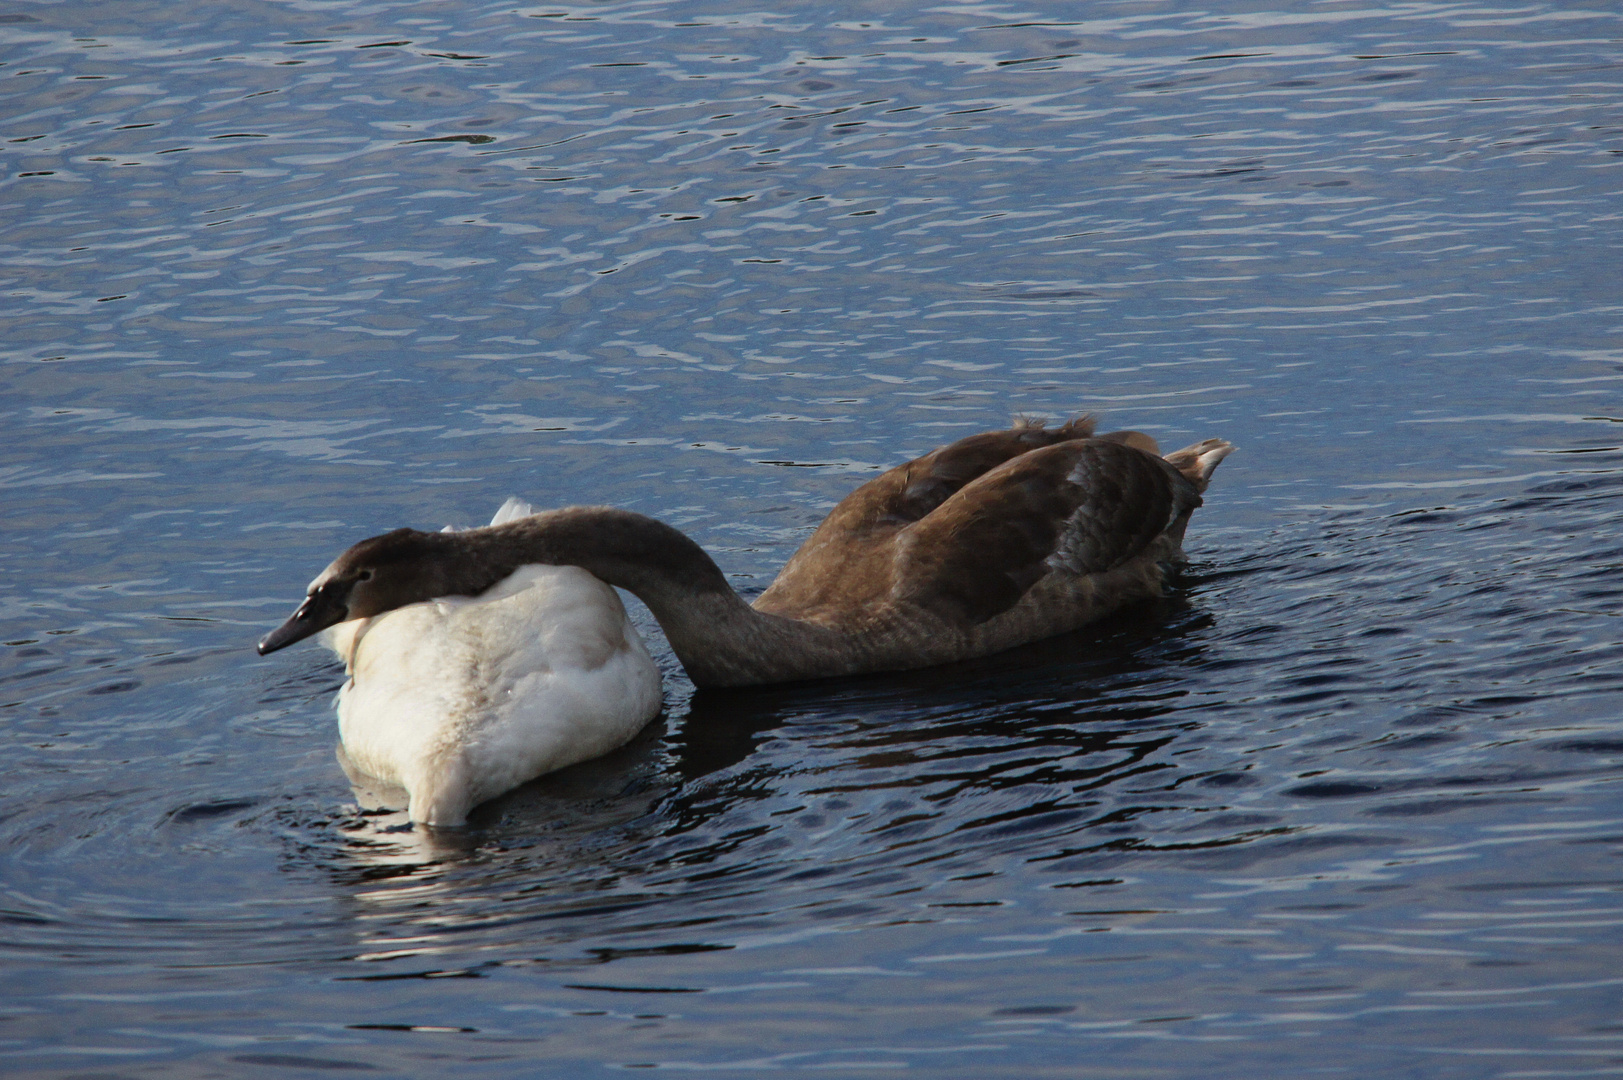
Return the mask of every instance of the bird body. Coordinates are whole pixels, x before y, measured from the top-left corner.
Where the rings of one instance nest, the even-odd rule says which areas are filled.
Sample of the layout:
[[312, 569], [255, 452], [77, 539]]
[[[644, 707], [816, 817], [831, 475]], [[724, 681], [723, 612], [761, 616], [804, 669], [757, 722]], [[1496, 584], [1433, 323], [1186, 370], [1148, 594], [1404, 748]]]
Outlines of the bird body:
[[1181, 557], [1182, 534], [1214, 468], [1233, 449], [1223, 440], [1209, 440], [1162, 459], [1152, 439], [1138, 432], [1120, 432], [1094, 439], [1092, 419], [1084, 418], [1054, 429], [1025, 424], [960, 440], [875, 478], [839, 503], [753, 605], [758, 611], [861, 635], [875, 669], [917, 667], [981, 656], [1080, 627], [1134, 600], [1161, 594], [1165, 564]]
[[626, 743], [660, 711], [662, 696], [660, 675], [613, 589], [576, 566], [523, 565], [476, 596], [441, 596], [335, 625], [324, 638], [344, 661], [350, 677], [338, 694], [337, 709], [344, 755], [351, 766], [408, 794], [410, 820], [438, 825], [461, 824], [472, 807], [540, 775], [606, 753]]

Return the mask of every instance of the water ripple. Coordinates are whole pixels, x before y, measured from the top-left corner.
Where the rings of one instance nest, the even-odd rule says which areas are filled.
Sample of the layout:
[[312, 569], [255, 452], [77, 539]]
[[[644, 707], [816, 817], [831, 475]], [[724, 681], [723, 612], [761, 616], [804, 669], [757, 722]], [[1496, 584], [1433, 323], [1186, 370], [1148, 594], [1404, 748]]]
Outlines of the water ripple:
[[[548, 6], [220, 2], [199, 13], [138, 0], [83, 18], [57, 4], [0, 15], [0, 206], [7, 535], [0, 676], [11, 766], [0, 812], [0, 949], [8, 956], [8, 1072], [52, 1076], [113, 1054], [126, 1070], [421, 1070], [422, 1053], [505, 1076], [516, 1059], [574, 1076], [607, 1063], [698, 1071], [913, 1067], [944, 1075], [1072, 1076], [1082, 1055], [1106, 1069], [1246, 1077], [1323, 1066], [1475, 1077], [1603, 1068], [1614, 1002], [1620, 686], [1616, 293], [1618, 14], [1544, 4], [1036, 12], [991, 2], [888, 13], [699, 7], [673, 0]], [[1191, 532], [1192, 566], [1166, 603], [963, 670], [736, 693], [694, 692], [642, 610], [668, 681], [666, 716], [621, 754], [528, 786], [481, 811], [465, 834], [424, 836], [366, 793], [363, 809], [333, 759], [329, 699], [341, 672], [308, 652], [257, 662], [246, 649], [335, 550], [371, 531], [480, 520], [504, 497], [635, 507], [691, 530], [747, 594], [758, 590], [828, 508], [861, 477], [1019, 411], [1053, 417], [1092, 408], [1174, 445], [1217, 434], [1237, 442]]]

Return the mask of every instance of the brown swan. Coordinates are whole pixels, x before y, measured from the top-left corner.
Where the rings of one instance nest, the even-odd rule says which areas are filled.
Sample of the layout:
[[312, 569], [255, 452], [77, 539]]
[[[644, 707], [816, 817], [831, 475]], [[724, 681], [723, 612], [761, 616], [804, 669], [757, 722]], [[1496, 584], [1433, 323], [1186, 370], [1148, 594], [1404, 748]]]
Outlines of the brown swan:
[[713, 560], [686, 535], [650, 517], [607, 507], [571, 507], [465, 532], [439, 533], [401, 529], [362, 541], [344, 552], [312, 583], [303, 605], [257, 646], [263, 655], [337, 624], [438, 597], [478, 595], [530, 563], [576, 566], [639, 597], [654, 614], [695, 685], [739, 686], [922, 667], [985, 655], [1080, 627], [1134, 600], [1161, 594], [1165, 563], [1181, 557], [1181, 538], [1214, 469], [1233, 447], [1213, 438], [1163, 456], [1149, 435], [1126, 431], [1094, 436], [1094, 420], [1084, 417], [1054, 428], [1031, 422], [962, 439], [873, 478], [840, 502], [751, 606], [733, 590]]

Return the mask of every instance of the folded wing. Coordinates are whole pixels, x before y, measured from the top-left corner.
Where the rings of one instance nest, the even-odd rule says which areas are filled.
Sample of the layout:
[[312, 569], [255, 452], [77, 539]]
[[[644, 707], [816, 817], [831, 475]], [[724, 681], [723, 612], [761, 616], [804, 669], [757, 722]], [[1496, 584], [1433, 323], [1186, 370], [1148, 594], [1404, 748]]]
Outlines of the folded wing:
[[1046, 447], [1090, 437], [1095, 426], [1092, 417], [1082, 417], [1050, 430], [1036, 423], [1021, 423], [1010, 429], [970, 436], [885, 472], [847, 495], [794, 554], [770, 587], [753, 605], [759, 610], [817, 621], [823, 617], [847, 620], [853, 612], [883, 602], [892, 585], [891, 554], [900, 532], [927, 517], [967, 486], [1005, 463]]
[[968, 628], [1013, 607], [1036, 583], [1051, 574], [1079, 576], [1106, 572], [1146, 552], [1173, 524], [1201, 502], [1195, 486], [1161, 458], [1121, 441], [1091, 438], [1047, 447], [1015, 458], [965, 486], [931, 514], [902, 532], [896, 545], [895, 600], [927, 609], [950, 624]]

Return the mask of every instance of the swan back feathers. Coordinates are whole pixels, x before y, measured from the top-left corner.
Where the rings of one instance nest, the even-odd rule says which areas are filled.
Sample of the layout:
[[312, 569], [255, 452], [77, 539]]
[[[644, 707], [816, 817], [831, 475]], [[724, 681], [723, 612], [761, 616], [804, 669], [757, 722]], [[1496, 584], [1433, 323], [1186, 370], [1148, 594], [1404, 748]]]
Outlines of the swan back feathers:
[[346, 754], [360, 770], [409, 791], [411, 820], [458, 825], [472, 806], [541, 774], [609, 752], [634, 736], [658, 711], [661, 703], [660, 676], [614, 590], [578, 567], [523, 566], [479, 597], [448, 596], [402, 607], [379, 617], [348, 622], [329, 631], [329, 643], [344, 659], [352, 677], [339, 696], [340, 727]]
[[802, 546], [755, 605], [758, 610], [831, 626], [859, 625], [867, 612], [912, 610], [948, 629], [969, 631], [1021, 603], [1040, 581], [1107, 573], [1130, 559], [1175, 559], [1187, 516], [1201, 503], [1200, 490], [1229, 445], [1212, 439], [1204, 457], [1185, 452], [1189, 474], [1159, 455], [1155, 440], [1140, 432], [1124, 431], [1095, 436], [1093, 419], [1085, 417], [1051, 429], [1027, 420], [1008, 430], [973, 435], [882, 474], [848, 496]]

